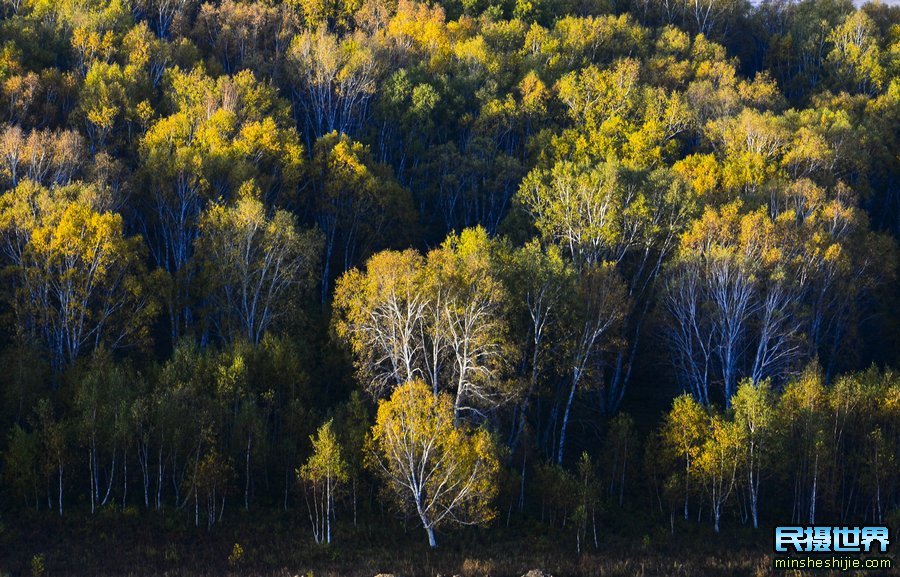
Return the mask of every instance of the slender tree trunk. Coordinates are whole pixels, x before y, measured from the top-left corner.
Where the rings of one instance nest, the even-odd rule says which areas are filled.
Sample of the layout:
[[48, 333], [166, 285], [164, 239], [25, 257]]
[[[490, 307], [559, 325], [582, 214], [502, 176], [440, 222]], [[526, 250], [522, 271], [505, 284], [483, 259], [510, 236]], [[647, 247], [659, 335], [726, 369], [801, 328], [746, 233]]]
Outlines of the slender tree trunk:
[[163, 480], [162, 447], [161, 445], [158, 452], [158, 469], [157, 480], [156, 503], [156, 509], [159, 510], [161, 509], [161, 489]]
[[63, 467], [60, 461], [58, 472], [58, 502], [59, 514], [62, 518], [63, 512]]
[[557, 464], [562, 465], [564, 456], [564, 447], [566, 436], [568, 421], [572, 404], [580, 376], [580, 370], [576, 368], [573, 372], [572, 383], [563, 416], [560, 432], [560, 436], [557, 454]]
[[93, 515], [95, 512], [95, 485], [96, 481], [94, 471], [93, 446], [92, 442], [92, 446], [89, 452], [89, 476], [90, 486], [91, 508], [91, 514]]
[[326, 480], [326, 508], [325, 512], [326, 520], [326, 543], [331, 544], [331, 481], [330, 476]]
[[818, 468], [818, 454], [816, 454], [814, 467], [812, 488], [811, 491], [809, 521], [810, 525], [814, 525], [815, 523], [816, 504], [817, 496]]
[[290, 467], [285, 467], [285, 479], [283, 499], [283, 509], [286, 513], [288, 509], [288, 495], [290, 483]]
[[425, 497], [423, 494], [419, 493], [416, 497], [416, 505], [423, 527], [426, 531], [428, 536], [429, 544], [431, 548], [436, 548], [437, 544], [435, 538], [433, 524], [429, 522], [423, 504]]
[[146, 446], [141, 446], [139, 443], [138, 450], [139, 464], [141, 468], [142, 479], [145, 509], [149, 509], [149, 473], [148, 452]]
[[107, 488], [104, 497], [101, 502], [101, 506], [105, 506], [107, 503], [113, 486], [114, 480], [114, 476], [116, 468], [117, 454], [116, 450], [114, 449], [112, 462], [111, 466], [109, 479], [107, 484]]
[[250, 478], [250, 460], [251, 450], [252, 434], [248, 434], [248, 438], [245, 461], [245, 481], [244, 502], [245, 510], [249, 511], [249, 500]]
[[758, 488], [759, 484], [758, 477], [758, 472], [756, 469], [756, 443], [751, 440], [749, 448], [750, 453], [749, 472], [749, 480], [750, 503], [751, 515], [754, 529], [758, 529]]
[[126, 507], [127, 493], [128, 484], [127, 465], [127, 450], [123, 454], [123, 490], [122, 507], [124, 512]]

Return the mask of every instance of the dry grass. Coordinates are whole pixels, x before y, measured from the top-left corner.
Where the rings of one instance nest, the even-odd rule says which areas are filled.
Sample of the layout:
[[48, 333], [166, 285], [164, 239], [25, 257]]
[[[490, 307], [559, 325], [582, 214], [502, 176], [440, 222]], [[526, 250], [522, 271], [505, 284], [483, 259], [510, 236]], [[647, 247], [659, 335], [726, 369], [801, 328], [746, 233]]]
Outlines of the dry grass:
[[[329, 547], [315, 546], [308, 537], [306, 524], [295, 520], [247, 518], [211, 532], [163, 520], [136, 519], [130, 524], [115, 519], [71, 519], [51, 521], [44, 518], [24, 521], [0, 533], [0, 577], [31, 574], [31, 562], [35, 555], [43, 555], [47, 576], [219, 577], [371, 577], [383, 573], [409, 577], [518, 577], [535, 568], [557, 577], [759, 577], [773, 575], [770, 544], [762, 541], [754, 542], [700, 532], [673, 539], [662, 533], [636, 537], [607, 535], [599, 548], [576, 556], [571, 536], [552, 533], [537, 527], [512, 531], [474, 531], [441, 536], [439, 549], [430, 551], [421, 532], [412, 528], [406, 533], [378, 525], [339, 532], [337, 542]], [[239, 543], [242, 554], [235, 556], [235, 543]], [[816, 577], [828, 574], [816, 571]]]

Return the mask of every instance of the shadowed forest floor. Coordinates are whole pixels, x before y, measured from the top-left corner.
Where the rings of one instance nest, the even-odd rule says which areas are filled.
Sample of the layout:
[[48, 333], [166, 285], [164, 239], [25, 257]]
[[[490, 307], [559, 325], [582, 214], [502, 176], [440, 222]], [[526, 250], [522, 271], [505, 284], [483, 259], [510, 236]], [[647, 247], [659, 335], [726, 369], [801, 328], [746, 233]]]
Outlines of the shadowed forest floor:
[[[687, 527], [675, 535], [656, 533], [636, 538], [601, 534], [598, 550], [590, 542], [580, 556], [573, 535], [537, 527], [505, 530], [494, 528], [488, 541], [485, 533], [476, 529], [441, 535], [438, 550], [429, 550], [420, 529], [411, 526], [406, 532], [375, 526], [358, 528], [340, 527], [336, 532], [337, 542], [329, 546], [315, 546], [302, 519], [274, 521], [270, 519], [241, 519], [208, 532], [168, 518], [111, 519], [100, 515], [91, 519], [74, 515], [64, 519], [3, 518], [0, 528], [0, 576], [59, 575], [146, 575], [314, 577], [372, 577], [383, 572], [404, 577], [451, 575], [466, 577], [518, 577], [535, 568], [554, 576], [726, 576], [799, 575], [803, 572], [772, 572], [771, 541], [761, 532], [754, 534], [738, 530], [717, 535], [709, 534], [705, 527]], [[818, 570], [814, 575], [830, 575]]]

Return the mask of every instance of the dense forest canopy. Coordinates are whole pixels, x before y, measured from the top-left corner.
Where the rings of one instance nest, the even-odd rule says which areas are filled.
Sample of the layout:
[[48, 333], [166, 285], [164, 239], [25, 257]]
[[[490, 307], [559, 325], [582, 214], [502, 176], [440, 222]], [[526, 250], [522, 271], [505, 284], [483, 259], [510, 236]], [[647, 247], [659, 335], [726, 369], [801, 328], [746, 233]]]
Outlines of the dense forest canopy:
[[[240, 508], [309, 518], [316, 544], [341, 539], [334, 525], [377, 521], [399, 529], [398, 514], [426, 531], [431, 545], [453, 524], [532, 523], [568, 530], [581, 548], [597, 543], [597, 511], [641, 511], [650, 524], [766, 525], [900, 521], [900, 374], [900, 305], [897, 272], [900, 205], [900, 9], [875, 2], [857, 8], [846, 0], [540, 0], [3, 0], [0, 4], [0, 394], [0, 508], [54, 515], [159, 511], [213, 531]], [[378, 491], [391, 497], [392, 510], [379, 505]]]

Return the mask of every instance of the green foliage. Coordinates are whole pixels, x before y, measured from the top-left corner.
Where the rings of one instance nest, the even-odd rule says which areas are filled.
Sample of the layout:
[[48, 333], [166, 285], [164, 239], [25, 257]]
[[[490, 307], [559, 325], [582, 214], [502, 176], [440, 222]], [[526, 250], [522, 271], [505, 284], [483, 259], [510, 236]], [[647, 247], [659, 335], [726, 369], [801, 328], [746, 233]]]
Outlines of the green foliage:
[[32, 577], [41, 577], [45, 574], [46, 570], [45, 563], [45, 558], [44, 554], [37, 554], [32, 557], [31, 562], [31, 573]]
[[333, 421], [329, 420], [319, 428], [315, 437], [310, 439], [312, 443], [312, 455], [305, 465], [299, 471], [299, 476], [303, 479], [315, 483], [326, 481], [336, 484], [347, 481], [347, 466], [341, 455], [341, 450], [336, 436], [332, 429]]
[[315, 437], [311, 436], [312, 453], [307, 462], [297, 472], [298, 477], [306, 484], [307, 502], [316, 543], [331, 543], [331, 522], [336, 494], [342, 484], [348, 481], [348, 466], [342, 454], [341, 446], [333, 430], [333, 420], [329, 420], [318, 429]]
[[5, 457], [4, 468], [4, 474], [6, 482], [15, 492], [17, 496], [25, 501], [26, 505], [30, 503], [31, 499], [35, 498], [35, 507], [37, 507], [37, 483], [39, 479], [38, 462], [38, 440], [34, 434], [30, 434], [18, 425], [14, 425], [9, 434], [8, 447]]
[[321, 238], [317, 231], [299, 231], [293, 215], [280, 209], [269, 216], [260, 198], [261, 192], [251, 183], [244, 183], [233, 206], [213, 205], [200, 217], [196, 254], [210, 312], [208, 321], [225, 341], [243, 339], [259, 344], [271, 325], [290, 312], [292, 304], [314, 285], [321, 246]]

